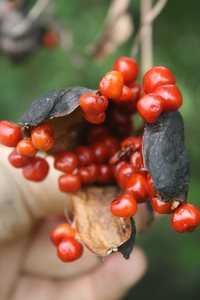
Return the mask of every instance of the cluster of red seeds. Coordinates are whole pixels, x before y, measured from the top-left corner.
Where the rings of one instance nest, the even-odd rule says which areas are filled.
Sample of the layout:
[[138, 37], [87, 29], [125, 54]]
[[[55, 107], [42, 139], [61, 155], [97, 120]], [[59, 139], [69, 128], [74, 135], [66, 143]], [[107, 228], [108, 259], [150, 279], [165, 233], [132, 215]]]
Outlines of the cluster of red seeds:
[[[155, 211], [161, 214], [172, 214], [171, 224], [173, 229], [178, 232], [193, 231], [199, 223], [199, 209], [189, 203], [181, 204], [175, 201], [171, 203], [165, 203], [157, 195], [150, 175], [144, 167], [142, 151], [142, 137], [129, 136], [132, 130], [132, 116], [137, 110], [145, 121], [154, 123], [162, 112], [176, 110], [182, 105], [182, 97], [180, 91], [175, 85], [175, 79], [171, 71], [164, 67], [154, 67], [146, 73], [143, 79], [143, 94], [141, 98], [141, 86], [136, 80], [139, 73], [139, 66], [135, 60], [125, 57], [119, 57], [114, 64], [113, 70], [105, 74], [99, 84], [99, 90], [93, 94], [84, 94], [80, 97], [79, 102], [82, 109], [84, 118], [91, 124], [86, 134], [85, 143], [76, 147], [73, 152], [65, 150], [58, 151], [55, 156], [54, 167], [63, 173], [58, 178], [59, 189], [65, 193], [76, 193], [84, 185], [95, 184], [99, 185], [118, 184], [125, 192], [111, 202], [110, 211], [115, 217], [131, 217], [136, 214], [138, 204], [150, 201]], [[23, 136], [21, 129], [18, 125], [5, 121], [0, 121], [0, 143], [14, 148], [8, 158], [10, 164], [16, 168], [21, 168], [25, 178], [36, 182], [45, 179], [49, 170], [49, 166], [45, 158], [37, 156], [38, 151], [48, 151], [54, 144], [54, 137], [51, 125], [47, 122], [31, 128], [31, 138]], [[51, 237], [52, 241], [57, 248], [58, 257], [65, 262], [73, 261], [82, 255], [83, 247], [75, 237], [76, 231], [67, 224], [60, 224], [52, 233]]]
[[150, 123], [154, 123], [162, 112], [166, 112], [178, 110], [181, 106], [183, 101], [181, 93], [179, 89], [175, 84], [175, 78], [171, 71], [165, 67], [161, 66], [156, 66], [148, 71], [143, 78], [143, 91], [144, 91], [143, 95], [137, 104], [137, 108], [139, 113], [145, 121]]

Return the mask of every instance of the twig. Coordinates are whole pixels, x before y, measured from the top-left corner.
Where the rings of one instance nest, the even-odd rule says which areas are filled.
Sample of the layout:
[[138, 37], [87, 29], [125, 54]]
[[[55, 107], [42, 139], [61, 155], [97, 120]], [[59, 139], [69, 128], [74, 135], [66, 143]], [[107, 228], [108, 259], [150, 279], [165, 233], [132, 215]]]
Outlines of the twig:
[[135, 37], [133, 45], [131, 51], [131, 57], [132, 57], [136, 58], [139, 52], [140, 46], [140, 44], [144, 37], [145, 33], [142, 28], [146, 25], [153, 23], [153, 22], [155, 19], [161, 12], [166, 4], [168, 0], [158, 0], [158, 1], [148, 13], [143, 21], [140, 26]]
[[141, 71], [142, 77], [146, 72], [146, 71], [150, 69], [151, 68], [153, 63], [152, 42], [152, 23], [145, 24], [145, 19], [148, 14], [151, 10], [152, 4], [152, 0], [141, 0], [141, 23], [144, 24], [141, 29], [141, 34], [143, 37], [143, 39], [141, 41]]
[[10, 34], [15, 37], [18, 37], [22, 35], [29, 30], [29, 29], [32, 25], [40, 16], [48, 4], [49, 4], [50, 0], [38, 0], [32, 8], [24, 19], [12, 29], [12, 31]]

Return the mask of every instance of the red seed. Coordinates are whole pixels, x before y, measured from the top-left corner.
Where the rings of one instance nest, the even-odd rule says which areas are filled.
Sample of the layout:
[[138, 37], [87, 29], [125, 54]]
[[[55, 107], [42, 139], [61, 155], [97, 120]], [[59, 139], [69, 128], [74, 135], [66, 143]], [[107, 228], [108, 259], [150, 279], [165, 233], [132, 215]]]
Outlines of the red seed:
[[126, 188], [126, 185], [130, 177], [137, 172], [137, 171], [136, 167], [135, 167], [128, 163], [125, 163], [124, 165], [123, 163], [116, 173], [116, 179], [119, 186], [124, 189]]
[[22, 135], [21, 128], [17, 125], [9, 122], [5, 120], [1, 120], [3, 121], [0, 121], [0, 143], [8, 147], [16, 147], [18, 142], [22, 139]]
[[163, 66], [156, 66], [147, 71], [143, 78], [143, 88], [145, 93], [147, 94], [151, 93], [159, 86], [166, 84], [175, 84], [175, 78], [171, 71], [165, 67]]
[[83, 248], [82, 244], [77, 241], [74, 237], [66, 237], [68, 238], [64, 238], [57, 247], [57, 254], [60, 259], [64, 262], [71, 262], [76, 260], [81, 257], [83, 252]]
[[126, 186], [126, 192], [132, 194], [135, 198], [138, 203], [140, 203], [148, 201], [149, 197], [149, 196], [146, 189], [146, 176], [140, 173], [135, 173], [137, 174], [132, 175], [129, 179]]
[[181, 106], [183, 102], [182, 94], [177, 86], [170, 84], [166, 84], [168, 85], [164, 85], [157, 87], [154, 91], [154, 93], [156, 93], [161, 96], [164, 100], [163, 103], [163, 107], [162, 111], [165, 112], [178, 110]]
[[100, 96], [97, 94], [84, 94], [80, 97], [79, 102], [79, 103], [82, 109], [85, 113], [86, 114], [95, 116], [105, 112], [108, 106], [108, 99], [104, 96]]
[[51, 239], [52, 243], [56, 246], [58, 246], [61, 241], [65, 238], [70, 237], [70, 236], [75, 237], [76, 232], [74, 228], [72, 228], [68, 223], [64, 223], [59, 225], [52, 231], [51, 235]]
[[18, 154], [16, 148], [14, 148], [12, 152], [9, 154], [8, 159], [11, 165], [16, 168], [22, 168], [26, 166], [31, 163], [32, 159], [32, 157], [24, 156]]
[[19, 141], [16, 148], [18, 154], [33, 157], [37, 154], [38, 150], [33, 144], [31, 139], [24, 139], [20, 141]]
[[37, 126], [35, 126], [33, 127], [31, 133], [31, 137], [33, 144], [36, 148], [40, 150], [47, 151], [53, 147], [55, 140], [54, 141], [54, 136], [52, 128], [50, 124], [46, 122], [44, 122]]
[[34, 157], [29, 165], [25, 166], [22, 171], [23, 171], [23, 174], [26, 179], [29, 180], [37, 182], [44, 180], [47, 175], [49, 170], [49, 166], [46, 160], [42, 158], [38, 157]]
[[72, 174], [68, 173], [70, 174], [61, 175], [58, 180], [59, 188], [62, 191], [60, 192], [71, 193], [76, 193], [81, 187], [82, 183], [81, 176], [78, 174]]
[[167, 203], [160, 199], [156, 196], [157, 197], [151, 197], [151, 203], [153, 208], [157, 213], [162, 214], [172, 214], [173, 212], [172, 208], [171, 210], [172, 204], [173, 203]]
[[54, 163], [54, 167], [59, 170], [65, 173], [72, 173], [78, 166], [78, 161], [79, 163], [78, 156], [74, 153], [69, 151], [61, 150], [56, 155]]
[[114, 216], [123, 218], [130, 217], [136, 214], [137, 210], [137, 204], [136, 200], [134, 196], [130, 194], [122, 194], [116, 199], [115, 199], [111, 202], [110, 209], [111, 212]]
[[139, 66], [136, 60], [133, 59], [128, 57], [122, 56], [115, 61], [113, 68], [113, 70], [118, 71], [122, 74], [125, 84], [136, 80], [139, 74]]
[[139, 113], [141, 116], [146, 122], [153, 123], [155, 122], [161, 113], [163, 108], [163, 102], [164, 102], [163, 98], [159, 95], [155, 93], [151, 93], [151, 94], [146, 95], [141, 98], [140, 99], [137, 104], [137, 108]]
[[89, 164], [93, 163], [95, 158], [94, 153], [90, 147], [82, 145], [75, 147], [74, 153], [77, 155], [79, 163], [79, 166], [85, 166]]
[[82, 181], [83, 184], [91, 184], [97, 181], [98, 178], [100, 173], [98, 165], [94, 164], [91, 164], [85, 167], [80, 167], [78, 170], [78, 174], [80, 174]]
[[198, 208], [195, 206], [194, 205], [185, 203], [176, 208], [172, 216], [171, 223], [172, 228], [176, 231], [179, 232], [191, 232], [195, 230], [199, 223], [200, 218], [200, 214]]
[[122, 76], [120, 72], [115, 71], [111, 71], [107, 73], [106, 73], [102, 79], [99, 84], [100, 93], [108, 98], [113, 99], [118, 99], [122, 94], [124, 81]]
[[103, 112], [97, 115], [90, 115], [86, 113], [83, 110], [83, 116], [85, 119], [87, 121], [92, 124], [102, 124], [105, 120], [106, 116], [105, 112]]

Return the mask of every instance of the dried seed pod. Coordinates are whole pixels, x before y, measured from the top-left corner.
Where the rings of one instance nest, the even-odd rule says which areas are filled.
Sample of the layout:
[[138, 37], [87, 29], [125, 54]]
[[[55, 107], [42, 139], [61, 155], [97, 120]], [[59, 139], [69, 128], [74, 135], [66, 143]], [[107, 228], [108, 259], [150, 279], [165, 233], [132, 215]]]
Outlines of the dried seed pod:
[[55, 145], [47, 152], [52, 154], [60, 150], [68, 149], [69, 151], [74, 149], [75, 146], [77, 146], [78, 140], [83, 133], [87, 124], [85, 120], [82, 115], [82, 111], [79, 105], [79, 99], [82, 94], [87, 93], [93, 93], [96, 91], [88, 89], [84, 87], [69, 87], [71, 88], [61, 89], [55, 90], [45, 94], [33, 102], [23, 115], [20, 118], [18, 122], [24, 126], [24, 134], [30, 137], [30, 131], [32, 126], [36, 126], [40, 124], [44, 121], [46, 121], [52, 125], [55, 141]]
[[[90, 187], [83, 188], [76, 194], [71, 194], [71, 198], [74, 205], [74, 224], [81, 240], [90, 250], [100, 256], [106, 256], [116, 251], [121, 252], [124, 258], [128, 259], [133, 248], [135, 241], [136, 230], [134, 220], [130, 218], [118, 218], [112, 215], [110, 211], [110, 204], [112, 200], [118, 196], [121, 192], [118, 186]], [[35, 100], [18, 121], [24, 128], [24, 135], [30, 136], [31, 128], [40, 124], [44, 121], [50, 123], [53, 129], [55, 141], [54, 146], [49, 150], [52, 155], [59, 150], [64, 149], [69, 151], [74, 149], [76, 145], [80, 143], [84, 131], [88, 123], [82, 116], [82, 110], [79, 105], [79, 99], [82, 94], [89, 93], [95, 93], [95, 91], [82, 87], [74, 87], [70, 88], [57, 90], [48, 93]]]
[[105, 187], [91, 187], [85, 188], [76, 194], [71, 196], [74, 207], [75, 218], [74, 221], [76, 230], [78, 233], [81, 240], [88, 249], [100, 256], [106, 256], [116, 251], [121, 252], [124, 258], [128, 259], [135, 243], [135, 237], [136, 233], [134, 221], [132, 218], [118, 218], [112, 215], [110, 211], [110, 202], [120, 194], [120, 188], [116, 186], [109, 186]]
[[153, 186], [160, 197], [166, 202], [170, 202], [174, 199], [180, 202], [186, 202], [189, 188], [190, 178], [190, 166], [188, 157], [184, 145], [184, 128], [182, 116], [178, 111], [162, 113], [154, 124], [147, 123], [144, 133], [143, 140], [143, 154], [145, 167], [151, 175], [153, 182]]
[[71, 114], [79, 105], [79, 99], [82, 94], [87, 93], [95, 93], [95, 91], [84, 87], [68, 87], [70, 88], [54, 90], [41, 96], [41, 97], [35, 100], [26, 111], [19, 119], [19, 123], [26, 125], [32, 126], [36, 126], [40, 124], [44, 120], [52, 119], [52, 118], [64, 116]]

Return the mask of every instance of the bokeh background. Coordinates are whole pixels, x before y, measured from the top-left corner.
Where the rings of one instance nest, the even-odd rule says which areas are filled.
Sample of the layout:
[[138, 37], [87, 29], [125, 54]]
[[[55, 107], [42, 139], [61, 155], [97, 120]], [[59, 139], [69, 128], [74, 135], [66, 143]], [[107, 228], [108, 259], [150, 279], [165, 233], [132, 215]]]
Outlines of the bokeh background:
[[[52, 2], [50, 12], [54, 18], [68, 28], [73, 36], [75, 50], [84, 58], [84, 65], [77, 66], [64, 48], [58, 44], [54, 49], [49, 49], [39, 46], [30, 57], [18, 64], [13, 64], [6, 55], [0, 53], [0, 119], [5, 119], [16, 122], [33, 100], [45, 93], [54, 89], [80, 85], [85, 87], [97, 89], [99, 81], [106, 71], [110, 71], [116, 58], [121, 55], [129, 56], [134, 40], [135, 33], [140, 24], [140, 11], [139, 0], [131, 0], [128, 10], [133, 18], [135, 30], [131, 37], [111, 54], [100, 61], [95, 60], [87, 54], [86, 49], [93, 41], [102, 24], [111, 1], [105, 0], [76, 0], [70, 1], [61, 0]], [[189, 193], [188, 202], [195, 204], [200, 209], [200, 127], [199, 123], [200, 105], [200, 70], [200, 20], [199, 16], [200, 6], [199, 0], [182, 1], [178, 0], [168, 0], [167, 5], [153, 23], [153, 65], [165, 65], [174, 73], [178, 86], [182, 92], [184, 103], [180, 110], [184, 120], [185, 128], [185, 143], [191, 164], [191, 183]], [[178, 234], [171, 229], [170, 222], [170, 216], [165, 216], [151, 230], [137, 237], [137, 242], [146, 252], [149, 263], [148, 272], [138, 285], [131, 290], [124, 300], [135, 299], [146, 299], [195, 300], [199, 299], [200, 285], [200, 226], [191, 234]], [[35, 1], [27, 1], [27, 7], [33, 5]], [[140, 56], [137, 57], [140, 63]]]

